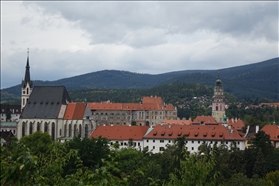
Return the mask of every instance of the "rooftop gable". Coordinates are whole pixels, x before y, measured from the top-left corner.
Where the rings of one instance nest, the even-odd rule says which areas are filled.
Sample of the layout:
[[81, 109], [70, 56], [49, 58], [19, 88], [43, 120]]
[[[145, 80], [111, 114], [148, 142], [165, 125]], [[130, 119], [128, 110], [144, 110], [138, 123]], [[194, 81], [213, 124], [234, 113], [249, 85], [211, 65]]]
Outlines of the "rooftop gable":
[[57, 118], [60, 110], [61, 105], [64, 104], [64, 105], [71, 101], [71, 100], [65, 87], [63, 86], [35, 86], [32, 91], [28, 101], [22, 112], [22, 118], [29, 118], [27, 119], [36, 118]]
[[187, 135], [186, 139], [193, 140], [205, 140], [209, 141], [213, 140], [217, 141], [227, 140], [231, 141], [238, 140], [243, 141], [246, 139], [242, 137], [241, 137], [237, 131], [232, 131], [227, 129], [227, 128], [220, 124], [221, 125], [159, 125], [155, 126], [153, 130], [146, 135], [145, 134], [144, 138], [151, 139], [175, 139], [184, 135]]
[[263, 131], [270, 136], [270, 140], [273, 141], [279, 141], [279, 125], [265, 125], [261, 130]]
[[195, 124], [199, 124], [212, 125], [216, 125], [218, 124], [215, 119], [211, 116], [197, 116], [193, 121], [192, 123]]
[[127, 140], [131, 139], [136, 140], [142, 140], [143, 137], [147, 131], [149, 127], [147, 126], [117, 126], [119, 125], [113, 126], [107, 125], [105, 126], [101, 126], [97, 127], [94, 131], [90, 136], [90, 138], [97, 138], [100, 136], [101, 136], [110, 140]]
[[77, 102], [73, 103], [70, 103], [68, 104], [64, 115], [64, 119], [67, 120], [82, 120], [84, 116], [84, 113], [86, 108], [86, 104], [81, 102]]

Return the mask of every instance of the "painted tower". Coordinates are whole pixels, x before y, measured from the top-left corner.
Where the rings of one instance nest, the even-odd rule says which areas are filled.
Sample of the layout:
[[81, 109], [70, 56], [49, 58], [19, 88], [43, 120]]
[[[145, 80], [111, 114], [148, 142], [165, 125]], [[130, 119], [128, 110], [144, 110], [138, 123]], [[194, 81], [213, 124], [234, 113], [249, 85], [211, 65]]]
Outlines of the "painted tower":
[[225, 106], [225, 100], [224, 93], [223, 89], [222, 82], [219, 76], [219, 71], [218, 74], [218, 79], [216, 81], [214, 89], [214, 94], [212, 98], [212, 115], [217, 122], [219, 123], [226, 124]]
[[21, 110], [22, 110], [28, 101], [30, 95], [32, 91], [33, 85], [33, 83], [30, 78], [30, 74], [29, 57], [29, 50], [28, 48], [27, 55], [27, 60], [25, 74], [24, 80], [22, 80], [22, 89], [21, 96], [22, 94], [21, 99]]

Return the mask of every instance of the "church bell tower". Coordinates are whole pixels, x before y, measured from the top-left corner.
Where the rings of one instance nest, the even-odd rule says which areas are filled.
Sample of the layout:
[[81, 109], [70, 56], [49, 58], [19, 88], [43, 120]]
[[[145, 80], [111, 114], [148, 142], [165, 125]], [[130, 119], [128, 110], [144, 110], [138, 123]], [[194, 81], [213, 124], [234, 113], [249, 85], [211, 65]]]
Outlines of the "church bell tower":
[[218, 79], [216, 81], [214, 89], [214, 94], [212, 98], [212, 115], [215, 120], [219, 123], [226, 124], [225, 106], [225, 100], [224, 93], [223, 89], [222, 82], [219, 76], [219, 71], [218, 74]]
[[32, 91], [33, 85], [33, 83], [30, 78], [30, 74], [29, 57], [29, 49], [28, 47], [27, 56], [27, 60], [25, 74], [24, 80], [22, 80], [22, 84], [21, 99], [21, 111], [24, 108], [28, 101], [30, 95]]

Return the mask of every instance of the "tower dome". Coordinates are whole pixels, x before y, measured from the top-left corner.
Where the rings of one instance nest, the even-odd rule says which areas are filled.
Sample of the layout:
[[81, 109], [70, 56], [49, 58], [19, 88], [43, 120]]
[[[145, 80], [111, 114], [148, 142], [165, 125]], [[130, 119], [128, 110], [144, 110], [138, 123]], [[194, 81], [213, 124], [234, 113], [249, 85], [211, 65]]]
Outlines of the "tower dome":
[[216, 81], [215, 85], [218, 86], [222, 86], [222, 82], [221, 79], [218, 78]]

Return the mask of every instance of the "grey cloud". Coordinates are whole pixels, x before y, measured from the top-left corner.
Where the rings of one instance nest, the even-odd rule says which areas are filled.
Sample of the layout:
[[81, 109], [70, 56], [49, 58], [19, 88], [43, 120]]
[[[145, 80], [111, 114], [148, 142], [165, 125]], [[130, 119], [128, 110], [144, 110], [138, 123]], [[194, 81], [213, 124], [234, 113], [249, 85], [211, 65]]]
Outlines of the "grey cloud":
[[[270, 40], [278, 40], [277, 34], [278, 30], [274, 28], [278, 25], [278, 7], [276, 2], [269, 2], [265, 3], [259, 2], [82, 2], [37, 2], [36, 4], [43, 8], [45, 14], [58, 14], [62, 16], [67, 20], [75, 22], [77, 26], [87, 31], [91, 36], [91, 44], [104, 43], [113, 43], [117, 44], [121, 43], [136, 47], [151, 46], [157, 43], [161, 44], [166, 42], [165, 37], [172, 34], [189, 34], [201, 29], [206, 29], [214, 31], [221, 34], [229, 34], [235, 37], [250, 39], [254, 40], [260, 37], [264, 37]], [[136, 39], [137, 33], [144, 33], [146, 29], [165, 30], [159, 36], [153, 35], [154, 39], [150, 39], [149, 34], [139, 35], [140, 39]]]

